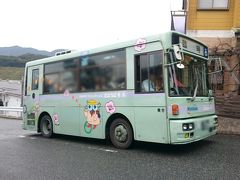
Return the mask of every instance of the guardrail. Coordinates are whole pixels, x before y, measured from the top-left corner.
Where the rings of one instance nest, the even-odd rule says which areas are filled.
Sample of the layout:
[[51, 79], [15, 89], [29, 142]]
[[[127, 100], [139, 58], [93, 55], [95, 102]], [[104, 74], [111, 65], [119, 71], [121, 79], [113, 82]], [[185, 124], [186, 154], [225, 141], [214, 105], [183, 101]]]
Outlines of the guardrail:
[[4, 106], [0, 106], [0, 117], [15, 118], [22, 118], [22, 116], [23, 108], [21, 107], [12, 107]]
[[21, 107], [10, 107], [6, 106], [8, 107], [2, 106], [0, 106], [0, 111], [9, 111], [22, 112], [23, 110], [23, 108]]

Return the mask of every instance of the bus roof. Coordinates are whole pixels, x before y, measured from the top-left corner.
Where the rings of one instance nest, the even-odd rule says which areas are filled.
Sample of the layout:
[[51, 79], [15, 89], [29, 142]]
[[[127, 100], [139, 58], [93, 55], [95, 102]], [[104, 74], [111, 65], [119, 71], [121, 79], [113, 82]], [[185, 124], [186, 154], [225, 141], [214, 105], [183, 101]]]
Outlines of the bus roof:
[[[119, 43], [92, 49], [83, 51], [72, 51], [69, 53], [64, 54], [62, 55], [58, 55], [42, 59], [41, 59], [30, 61], [26, 63], [26, 67], [31, 66], [47, 63], [69, 59], [78, 57], [83, 56], [95, 54], [108, 51], [113, 51], [119, 49], [123, 49], [128, 47], [132, 47], [136, 45], [136, 43], [137, 39], [136, 39], [128, 41]], [[199, 41], [193, 38], [189, 37], [184, 34], [174, 31], [169, 31], [164, 33], [156, 35], [146, 37], [142, 38], [145, 39], [147, 43], [155, 42], [157, 41], [161, 41], [164, 49], [170, 48], [172, 45], [172, 34], [180, 35], [193, 40], [194, 41], [205, 46], [207, 46], [206, 45]]]

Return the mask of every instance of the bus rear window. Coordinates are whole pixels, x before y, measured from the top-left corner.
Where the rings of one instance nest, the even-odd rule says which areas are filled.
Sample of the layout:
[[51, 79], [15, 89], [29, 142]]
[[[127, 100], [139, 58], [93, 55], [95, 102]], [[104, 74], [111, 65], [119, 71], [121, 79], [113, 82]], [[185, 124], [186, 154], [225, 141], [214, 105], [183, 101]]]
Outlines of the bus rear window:
[[28, 68], [26, 68], [25, 75], [25, 88], [24, 86], [25, 90], [25, 96], [27, 96], [27, 90], [28, 76]]
[[32, 90], [38, 90], [39, 84], [39, 69], [34, 69], [32, 72]]

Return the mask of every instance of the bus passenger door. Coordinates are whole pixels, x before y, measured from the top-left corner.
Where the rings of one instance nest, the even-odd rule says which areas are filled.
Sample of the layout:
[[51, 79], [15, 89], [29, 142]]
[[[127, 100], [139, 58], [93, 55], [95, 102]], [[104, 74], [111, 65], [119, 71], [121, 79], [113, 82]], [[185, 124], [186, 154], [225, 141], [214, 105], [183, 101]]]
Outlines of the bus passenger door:
[[150, 52], [143, 54], [135, 55], [134, 59], [135, 67], [135, 93], [133, 103], [134, 105], [136, 130], [135, 137], [136, 140], [153, 142], [164, 143], [168, 143], [167, 132], [166, 107], [166, 96], [164, 92], [163, 73], [163, 68], [162, 64], [163, 60], [163, 55], [162, 51], [156, 51], [154, 52]]
[[42, 78], [43, 70], [42, 65], [37, 65], [39, 66], [34, 66], [28, 67], [27, 72], [27, 84], [26, 88], [27, 88], [25, 100], [25, 104], [27, 111], [26, 113], [27, 117], [27, 125], [32, 127], [33, 128], [37, 126], [36, 122], [39, 111], [40, 105], [39, 99], [39, 95], [42, 94]]

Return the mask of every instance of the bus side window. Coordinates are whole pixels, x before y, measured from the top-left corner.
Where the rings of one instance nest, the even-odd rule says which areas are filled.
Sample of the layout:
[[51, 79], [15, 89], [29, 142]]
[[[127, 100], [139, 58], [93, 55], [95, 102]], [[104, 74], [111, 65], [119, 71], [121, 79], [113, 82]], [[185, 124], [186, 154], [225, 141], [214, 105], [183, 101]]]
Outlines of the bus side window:
[[84, 92], [93, 91], [91, 92], [98, 91], [119, 90], [126, 89], [126, 55], [125, 50], [119, 50], [110, 52], [106, 52], [99, 54], [95, 55], [91, 55], [87, 57], [81, 57], [80, 60], [80, 86], [80, 91]]
[[138, 93], [154, 93], [163, 92], [163, 87], [162, 68], [162, 53], [163, 52], [159, 51], [157, 52], [149, 53], [135, 56], [135, 92]]
[[39, 69], [36, 69], [32, 70], [32, 90], [38, 90], [39, 84]]

